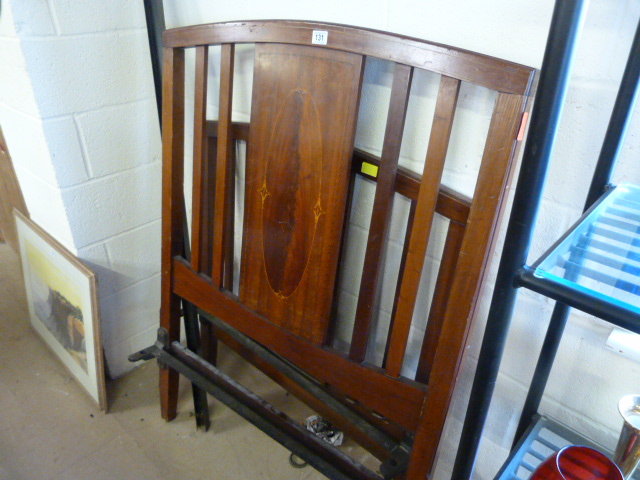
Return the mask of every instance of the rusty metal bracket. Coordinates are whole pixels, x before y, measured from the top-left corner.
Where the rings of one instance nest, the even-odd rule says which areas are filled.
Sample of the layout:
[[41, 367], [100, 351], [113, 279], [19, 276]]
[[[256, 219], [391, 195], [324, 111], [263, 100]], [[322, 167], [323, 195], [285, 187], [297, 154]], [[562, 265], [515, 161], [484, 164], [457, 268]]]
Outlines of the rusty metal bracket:
[[129, 360], [155, 358], [187, 377], [190, 381], [216, 398], [329, 478], [337, 480], [383, 480], [380, 476], [307, 430], [284, 413], [229, 377], [214, 366], [202, 359], [178, 342], [167, 343], [166, 331], [161, 328], [158, 332], [158, 339], [154, 345], [130, 356]]

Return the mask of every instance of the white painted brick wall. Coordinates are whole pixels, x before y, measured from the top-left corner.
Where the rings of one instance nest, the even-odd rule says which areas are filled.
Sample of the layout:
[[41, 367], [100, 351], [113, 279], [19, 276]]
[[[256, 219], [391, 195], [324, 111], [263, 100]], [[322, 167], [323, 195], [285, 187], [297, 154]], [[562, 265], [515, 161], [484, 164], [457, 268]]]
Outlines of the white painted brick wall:
[[[135, 30], [105, 34], [79, 35], [48, 37], [30, 37], [22, 40], [22, 47], [28, 63], [31, 77], [39, 80], [34, 83], [34, 90], [42, 116], [46, 117], [77, 113], [139, 100], [149, 97], [150, 61], [145, 30]], [[115, 2], [110, 2], [113, 8], [118, 8]]]
[[34, 220], [83, 259], [98, 275], [105, 350], [111, 375], [117, 376], [134, 367], [126, 361], [127, 355], [153, 341], [158, 320], [159, 288], [160, 139], [142, 2], [131, 0], [81, 2], [74, 0], [4, 1], [0, 29], [0, 48], [0, 70], [0, 117], [30, 211]]
[[88, 1], [66, 0], [52, 0], [59, 30], [62, 35], [83, 34], [108, 33], [112, 36], [117, 32], [132, 29], [147, 29], [141, 3], [135, 0], [119, 0], [115, 2], [106, 2], [94, 0]]
[[117, 273], [115, 290], [121, 290], [157, 274], [160, 261], [161, 238], [160, 231], [160, 221], [157, 220], [111, 238], [105, 242], [107, 253], [113, 270]]
[[50, 7], [47, 1], [42, 0], [35, 2], [10, 2], [9, 10], [15, 10], [15, 29], [19, 35], [52, 35], [56, 33], [54, 22], [51, 13]]
[[55, 166], [56, 176], [58, 186], [62, 188], [78, 184], [87, 181], [89, 177], [83, 156], [80, 140], [73, 116], [65, 116], [42, 120], [42, 126], [48, 145], [50, 156], [45, 160], [50, 160], [50, 166]]
[[[14, 32], [13, 36], [8, 34], [0, 35], [0, 51], [3, 60], [0, 64], [0, 78], [4, 87], [0, 92], [0, 102], [4, 105], [9, 106], [20, 111], [34, 116], [38, 114], [38, 108], [32, 91], [30, 78], [28, 77], [26, 65], [19, 41]], [[3, 11], [0, 25], [8, 23], [7, 16]]]
[[49, 157], [49, 151], [41, 119], [39, 117], [30, 115], [11, 108], [5, 108], [5, 114], [11, 117], [11, 122], [3, 122], [3, 131], [7, 131], [9, 138], [20, 136], [23, 141], [17, 142], [9, 147], [11, 155], [19, 159], [24, 159], [24, 161], [19, 163], [21, 167], [27, 170], [34, 176], [52, 186], [56, 186], [57, 182], [54, 168]]
[[160, 168], [158, 163], [153, 163], [86, 182], [75, 186], [63, 189], [62, 196], [70, 219], [74, 228], [74, 238], [78, 248], [97, 242], [106, 240], [125, 231], [156, 221], [160, 215]]
[[140, 101], [97, 109], [77, 116], [78, 127], [84, 146], [89, 169], [93, 178], [100, 177], [136, 168], [148, 163], [161, 161], [160, 152], [158, 148], [159, 130], [157, 109], [155, 99], [148, 98]]

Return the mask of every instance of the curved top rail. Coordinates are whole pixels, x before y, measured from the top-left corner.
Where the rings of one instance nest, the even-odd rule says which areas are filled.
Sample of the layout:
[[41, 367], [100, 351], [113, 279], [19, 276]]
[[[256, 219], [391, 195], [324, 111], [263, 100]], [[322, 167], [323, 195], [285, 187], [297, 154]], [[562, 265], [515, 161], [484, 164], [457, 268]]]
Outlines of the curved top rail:
[[424, 69], [486, 87], [500, 92], [524, 95], [530, 95], [535, 69], [482, 54], [414, 38], [386, 32], [338, 24], [288, 20], [257, 20], [207, 24], [177, 28], [165, 31], [163, 37], [164, 47], [192, 47], [197, 45], [231, 43], [286, 43], [318, 46], [312, 42], [313, 33], [318, 30], [326, 32], [327, 44], [321, 47], [342, 50], [383, 59]]

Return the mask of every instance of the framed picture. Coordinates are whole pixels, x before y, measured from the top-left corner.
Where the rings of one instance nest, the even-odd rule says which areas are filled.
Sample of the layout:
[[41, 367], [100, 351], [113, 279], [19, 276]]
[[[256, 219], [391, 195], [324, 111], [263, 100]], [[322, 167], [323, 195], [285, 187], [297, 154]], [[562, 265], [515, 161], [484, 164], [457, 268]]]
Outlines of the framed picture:
[[95, 275], [73, 255], [37, 225], [14, 209], [24, 278], [31, 324], [47, 345], [96, 402], [101, 410], [107, 410], [103, 353], [101, 340]]

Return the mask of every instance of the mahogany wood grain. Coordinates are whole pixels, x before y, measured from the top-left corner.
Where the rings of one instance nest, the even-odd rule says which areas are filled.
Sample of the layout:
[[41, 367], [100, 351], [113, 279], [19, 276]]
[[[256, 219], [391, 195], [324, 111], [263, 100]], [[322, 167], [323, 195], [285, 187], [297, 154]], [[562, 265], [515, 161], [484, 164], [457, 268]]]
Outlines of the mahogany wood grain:
[[[250, 127], [249, 123], [243, 122], [232, 122], [232, 136], [233, 140], [238, 141], [242, 141], [247, 142], [249, 139], [250, 131]], [[207, 136], [210, 138], [216, 138], [217, 140], [218, 134], [219, 122], [215, 120], [207, 120]]]
[[224, 272], [230, 240], [232, 236], [232, 224], [229, 215], [232, 200], [230, 196], [233, 180], [232, 158], [234, 145], [232, 139], [232, 107], [235, 45], [231, 44], [226, 44], [221, 47], [221, 64], [217, 153], [213, 245], [213, 261], [211, 278], [216, 286], [222, 287], [225, 281]]
[[502, 92], [521, 94], [528, 94], [533, 77], [530, 68], [510, 62], [453, 47], [395, 34], [344, 25], [283, 20], [267, 20], [263, 21], [245, 21], [203, 25], [166, 30], [163, 34], [164, 46], [179, 47], [207, 44], [219, 44], [228, 42], [249, 43], [291, 43], [303, 45], [312, 45], [312, 37], [314, 29], [328, 32], [328, 43], [324, 48], [341, 50], [358, 53], [425, 69]]
[[422, 345], [416, 373], [416, 381], [428, 384], [437, 345], [441, 335], [442, 327], [452, 285], [453, 278], [466, 226], [450, 221], [442, 256], [434, 293], [432, 299], [428, 317], [427, 326]]
[[[436, 212], [458, 223], [464, 224], [468, 216], [471, 200], [462, 194], [440, 184], [436, 208]], [[395, 192], [413, 200], [417, 200], [422, 176], [402, 166], [398, 166], [395, 184]], [[352, 171], [376, 182], [377, 177], [372, 177], [363, 173], [362, 168], [363, 161], [379, 167], [381, 158], [354, 147], [352, 161]], [[234, 140], [248, 141], [249, 137], [250, 127], [248, 123], [234, 122], [232, 126], [232, 136]], [[211, 138], [217, 138], [218, 121], [207, 121], [207, 135]]]
[[207, 169], [209, 163], [207, 157], [206, 114], [206, 102], [208, 71], [208, 46], [197, 46], [196, 51], [196, 57], [194, 112], [193, 164], [192, 216], [191, 263], [196, 271], [202, 272], [205, 264], [201, 260], [201, 252], [207, 248], [206, 237], [208, 233], [207, 210], [209, 205], [207, 197], [209, 176]]
[[[269, 20], [197, 26], [166, 31], [163, 127], [162, 326], [168, 330], [172, 341], [179, 338], [180, 298], [206, 310], [300, 368], [374, 421], [377, 416], [398, 439], [406, 430], [416, 435], [406, 480], [423, 480], [431, 472], [480, 288], [495, 237], [498, 216], [502, 210], [520, 122], [536, 77], [533, 69], [459, 49], [393, 34], [335, 24]], [[377, 182], [351, 349], [347, 357], [325, 346], [335, 305], [336, 278], [349, 215], [349, 186], [357, 174]], [[497, 96], [473, 200], [439, 184], [461, 80], [497, 91]], [[397, 193], [410, 199], [412, 203], [383, 368], [367, 365], [364, 361], [380, 268], [392, 201]], [[423, 175], [397, 166], [413, 68], [423, 68], [442, 75]], [[381, 157], [353, 148], [365, 55], [395, 62], [393, 84]], [[415, 382], [400, 376], [434, 213], [449, 218], [449, 227]], [[196, 47], [196, 96], [194, 120], [193, 264], [182, 258], [185, 217], [183, 193], [184, 149], [184, 47]], [[251, 125], [232, 122], [234, 44], [257, 42], [251, 108]], [[238, 140], [248, 143], [239, 296], [232, 295], [235, 150]], [[208, 44], [221, 44], [219, 122], [205, 120], [206, 54]], [[178, 385], [174, 370], [160, 371], [162, 415], [168, 420], [175, 416]], [[202, 327], [204, 356], [215, 361], [215, 333], [207, 321]], [[240, 352], [290, 390], [304, 397], [285, 377], [257, 361], [250, 352]], [[314, 47], [311, 40], [314, 29], [328, 32], [328, 45]], [[385, 455], [365, 437], [357, 439], [381, 457]], [[364, 162], [379, 167], [376, 177], [362, 171]], [[306, 401], [323, 411], [317, 401], [307, 396]]]
[[215, 138], [207, 136], [207, 153], [202, 174], [204, 179], [202, 184], [204, 189], [200, 197], [203, 204], [201, 208], [201, 235], [199, 236], [200, 246], [200, 267], [199, 271], [211, 277], [212, 273], [213, 259], [213, 241], [215, 206], [215, 202], [217, 162], [217, 134]]
[[328, 332], [347, 193], [362, 72], [362, 56], [294, 45], [256, 45], [251, 127], [246, 163], [245, 214], [240, 290], [240, 298], [243, 303], [289, 331], [319, 345], [324, 343]]
[[[458, 223], [465, 223], [467, 219], [471, 202], [467, 197], [441, 184], [439, 190], [436, 207], [436, 212]], [[395, 192], [400, 194], [412, 200], [417, 201], [422, 177], [418, 174], [404, 167], [399, 166], [397, 172], [395, 187]], [[362, 173], [362, 163], [365, 162], [380, 167], [380, 158], [361, 150], [355, 149], [353, 156], [353, 172], [377, 182], [377, 178]]]
[[424, 479], [433, 467], [437, 448], [453, 391], [473, 313], [476, 303], [480, 282], [484, 272], [495, 230], [498, 213], [505, 198], [504, 193], [512, 159], [517, 144], [516, 139], [526, 101], [523, 96], [499, 93], [490, 125], [472, 205], [451, 289], [447, 308], [429, 380], [429, 387], [413, 449], [412, 457], [406, 479]]
[[[316, 413], [328, 420], [337, 428], [343, 431], [347, 437], [357, 442], [379, 459], [384, 460], [389, 457], [389, 452], [378, 443], [373, 441], [347, 419], [337, 413], [311, 393], [303, 388], [284, 374], [250, 350], [245, 347], [232, 337], [224, 332], [214, 328], [216, 336], [226, 345], [232, 349], [239, 355], [299, 399], [308, 406]], [[398, 435], [397, 430], [393, 432], [399, 442], [403, 435]]]
[[[163, 101], [162, 116], [163, 130], [162, 213], [162, 239], [161, 304], [160, 325], [167, 330], [171, 341], [180, 340], [180, 299], [173, 291], [173, 257], [182, 253], [184, 247], [183, 236], [184, 219], [183, 194], [184, 130], [185, 102], [184, 87], [185, 67], [183, 50], [166, 48], [164, 52]], [[167, 420], [175, 418], [177, 412], [178, 374], [174, 369], [162, 368], [160, 372], [160, 392], [162, 417]]]
[[447, 152], [455, 113], [460, 85], [459, 81], [442, 75], [432, 126], [417, 203], [415, 221], [411, 230], [408, 255], [400, 282], [401, 286], [391, 334], [390, 346], [385, 367], [389, 375], [396, 377], [400, 375], [405, 353], [417, 295], [425, 259], [437, 201], [438, 192]]
[[224, 319], [231, 326], [287, 359], [321, 381], [333, 384], [347, 395], [358, 399], [374, 410], [409, 430], [415, 431], [424, 395], [424, 388], [389, 377], [373, 369], [351, 362], [347, 359], [319, 346], [313, 344], [281, 328], [251, 310], [237, 300], [231, 293], [220, 291], [205, 278], [195, 273], [183, 259], [178, 258], [174, 260], [174, 293], [209, 312], [216, 317]]
[[391, 211], [401, 146], [412, 79], [413, 69], [405, 65], [396, 64], [395, 68], [383, 145], [375, 195], [358, 298], [356, 313], [349, 355], [351, 359], [357, 362], [364, 361], [368, 343], [375, 297], [378, 291], [378, 280]]

